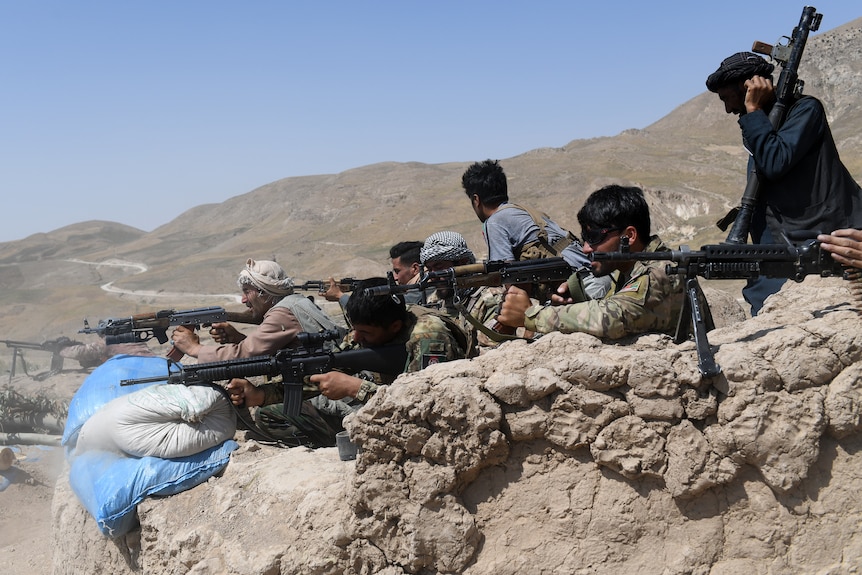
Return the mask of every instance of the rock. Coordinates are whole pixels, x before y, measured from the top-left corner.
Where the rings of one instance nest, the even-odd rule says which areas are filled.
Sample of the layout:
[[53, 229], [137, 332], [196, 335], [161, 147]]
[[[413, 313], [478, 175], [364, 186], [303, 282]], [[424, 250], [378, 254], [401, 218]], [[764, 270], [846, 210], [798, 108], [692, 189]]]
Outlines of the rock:
[[119, 541], [104, 539], [61, 479], [55, 495], [54, 573], [194, 573], [429, 574], [618, 573], [855, 573], [862, 562], [862, 533], [858, 525], [862, 486], [862, 336], [858, 303], [839, 280], [818, 279], [788, 286], [769, 299], [762, 315], [715, 329], [708, 335], [723, 373], [706, 381], [699, 376], [694, 345], [654, 334], [611, 344], [583, 335], [548, 334], [534, 343], [511, 341], [473, 360], [440, 364], [400, 378], [345, 422], [360, 450], [356, 462], [340, 462], [335, 449], [280, 450], [244, 440], [221, 477], [170, 498], [145, 500], [138, 508], [142, 528]]
[[12, 449], [8, 447], [2, 447], [0, 450], [0, 471], [6, 470], [12, 467], [16, 461], [16, 457]]

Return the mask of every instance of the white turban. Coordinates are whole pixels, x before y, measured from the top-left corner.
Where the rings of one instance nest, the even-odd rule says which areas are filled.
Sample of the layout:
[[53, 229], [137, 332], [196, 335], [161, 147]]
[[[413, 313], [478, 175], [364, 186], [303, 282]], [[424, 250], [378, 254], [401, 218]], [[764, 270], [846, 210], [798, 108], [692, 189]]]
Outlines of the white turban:
[[475, 256], [472, 251], [468, 248], [465, 240], [462, 235], [456, 232], [448, 231], [434, 233], [426, 239], [420, 251], [420, 260], [423, 265], [433, 262], [440, 261], [446, 261], [459, 262], [466, 259], [470, 263], [475, 263]]
[[256, 261], [250, 258], [246, 263], [246, 268], [239, 273], [238, 284], [241, 288], [245, 285], [251, 285], [270, 296], [282, 297], [293, 293], [293, 281], [278, 263], [266, 260]]

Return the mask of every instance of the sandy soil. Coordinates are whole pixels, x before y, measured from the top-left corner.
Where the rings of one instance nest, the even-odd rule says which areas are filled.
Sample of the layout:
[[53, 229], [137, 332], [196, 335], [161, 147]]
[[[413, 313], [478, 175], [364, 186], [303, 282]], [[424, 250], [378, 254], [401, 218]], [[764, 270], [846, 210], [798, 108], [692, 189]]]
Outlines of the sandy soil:
[[[51, 538], [52, 522], [51, 505], [56, 481], [65, 466], [64, 452], [58, 441], [54, 446], [34, 445], [8, 445], [15, 453], [17, 460], [10, 469], [0, 471], [0, 559], [0, 573], [7, 575], [49, 575], [52, 571], [52, 543]], [[17, 375], [10, 383], [6, 372], [1, 387], [8, 385], [18, 393], [33, 393], [41, 390], [49, 397], [69, 400], [89, 372], [72, 368], [40, 382], [24, 375]]]

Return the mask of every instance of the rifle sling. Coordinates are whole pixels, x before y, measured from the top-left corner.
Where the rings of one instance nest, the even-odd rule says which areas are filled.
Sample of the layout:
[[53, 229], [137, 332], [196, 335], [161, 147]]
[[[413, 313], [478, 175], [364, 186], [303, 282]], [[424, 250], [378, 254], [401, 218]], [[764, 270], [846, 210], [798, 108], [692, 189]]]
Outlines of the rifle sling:
[[454, 302], [454, 305], [466, 320], [479, 331], [493, 341], [498, 342], [521, 339], [529, 339], [515, 335], [503, 334], [495, 331], [486, 326], [476, 318], [470, 314], [461, 302]]

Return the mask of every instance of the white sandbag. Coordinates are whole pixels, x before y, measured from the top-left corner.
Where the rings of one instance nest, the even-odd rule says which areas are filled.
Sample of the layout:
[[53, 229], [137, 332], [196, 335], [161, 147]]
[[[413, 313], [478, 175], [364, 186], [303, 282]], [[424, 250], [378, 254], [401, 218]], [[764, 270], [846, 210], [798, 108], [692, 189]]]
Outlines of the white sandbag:
[[138, 457], [151, 456], [163, 458], [185, 457], [212, 447], [232, 437], [236, 429], [236, 418], [232, 406], [222, 393], [210, 386], [190, 386], [171, 384], [159, 384], [114, 399], [101, 408], [86, 421], [80, 430], [75, 454], [93, 450], [114, 451]]
[[70, 403], [62, 441], [70, 455], [76, 443], [79, 432], [84, 423], [99, 409], [115, 398], [126, 395], [157, 384], [148, 383], [131, 386], [124, 386], [120, 382], [127, 379], [146, 378], [178, 371], [178, 364], [173, 364], [164, 358], [154, 357], [142, 357], [123, 355], [113, 357], [93, 371], [84, 381], [81, 386], [75, 393]]

